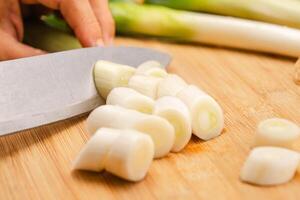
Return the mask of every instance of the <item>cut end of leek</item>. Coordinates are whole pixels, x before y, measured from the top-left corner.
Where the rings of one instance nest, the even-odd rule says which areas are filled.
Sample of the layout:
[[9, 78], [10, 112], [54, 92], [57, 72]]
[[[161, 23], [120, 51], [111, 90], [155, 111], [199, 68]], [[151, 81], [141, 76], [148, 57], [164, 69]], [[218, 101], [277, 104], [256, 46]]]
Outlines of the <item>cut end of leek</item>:
[[154, 110], [153, 114], [154, 114], [166, 119], [173, 126], [175, 133], [175, 141], [171, 151], [175, 152], [179, 152], [180, 151], [186, 146], [190, 139], [192, 134], [191, 122], [190, 115], [189, 111], [187, 107], [182, 101], [175, 97], [170, 96], [166, 96], [158, 99], [155, 104]]
[[152, 114], [153, 109], [154, 105], [154, 100], [147, 96], [143, 95], [140, 93], [131, 88], [121, 87], [117, 87], [112, 90], [107, 97], [106, 104], [114, 105], [118, 105], [127, 108], [136, 110], [140, 112], [148, 114]]
[[289, 148], [293, 148], [293, 144], [300, 136], [300, 129], [297, 125], [290, 121], [285, 119], [279, 118], [272, 118], [263, 121], [259, 123], [255, 137], [254, 144], [254, 146], [279, 146]]
[[284, 148], [274, 147], [257, 147], [252, 150], [245, 163], [241, 171], [241, 180], [254, 184], [263, 185], [273, 185], [285, 183], [292, 179], [296, 171], [299, 164], [300, 158], [299, 153]]
[[160, 158], [166, 156], [171, 150], [174, 144], [175, 137], [175, 133], [174, 129], [170, 123], [167, 120], [157, 116], [151, 115], [150, 115], [146, 118], [145, 118], [138, 123], [135, 124], [134, 129], [146, 133], [151, 136], [152, 139], [154, 143], [155, 148], [155, 152], [154, 157], [156, 158]]
[[103, 129], [100, 129], [94, 134], [83, 148], [73, 163], [73, 167], [72, 165], [73, 170], [81, 170], [100, 171], [104, 170], [106, 163], [106, 161], [107, 155], [112, 145], [117, 138], [120, 134], [119, 130], [110, 129], [106, 128], [101, 128]]
[[194, 108], [196, 110], [192, 111], [192, 116], [194, 116], [192, 120], [193, 124], [193, 127], [195, 131], [194, 133], [200, 138], [206, 140], [213, 138], [219, 135], [220, 135], [224, 125], [224, 121], [222, 111], [220, 107], [215, 101], [215, 100], [208, 96], [204, 96], [200, 98], [199, 99]]
[[224, 121], [223, 112], [219, 104], [211, 97], [205, 93], [195, 86], [191, 85], [186, 87], [179, 92], [177, 96], [187, 105], [190, 111], [192, 120], [192, 125], [193, 133], [200, 138], [204, 140], [208, 140], [220, 135], [222, 130], [224, 126]]
[[161, 78], [149, 76], [139, 75], [135, 75], [131, 77], [127, 86], [137, 91], [142, 94], [147, 96], [153, 99], [156, 99], [157, 97], [157, 90], [159, 82], [162, 80]]
[[169, 74], [159, 83], [157, 91], [157, 97], [170, 96], [175, 96], [184, 88], [188, 86], [186, 82], [179, 76], [175, 74]]
[[121, 111], [120, 112], [118, 108], [115, 108], [115, 106], [110, 105], [106, 105], [104, 106], [100, 106], [92, 111], [89, 115], [86, 121], [86, 128], [89, 134], [91, 135], [95, 134], [95, 133], [99, 128], [108, 127], [115, 128], [119, 128], [117, 127], [112, 127], [111, 124], [113, 124], [115, 117], [119, 115]]
[[107, 61], [101, 60], [95, 64], [94, 69], [94, 79], [96, 87], [98, 91], [103, 98], [106, 98], [109, 93], [113, 88], [118, 87], [127, 86], [130, 78], [135, 73], [135, 69], [132, 67], [125, 65], [118, 64]]
[[144, 178], [153, 159], [154, 153], [154, 146], [151, 138], [143, 133], [133, 130], [125, 130], [106, 128], [100, 128], [91, 138], [84, 147], [75, 161], [73, 165], [73, 170], [81, 170], [100, 171], [105, 170], [115, 175], [130, 181], [138, 181]]
[[114, 142], [109, 152], [108, 153], [105, 168], [107, 171], [115, 175], [130, 181], [139, 181], [143, 179], [148, 171], [153, 159], [154, 153], [154, 146], [151, 138], [147, 135], [143, 133], [133, 130], [120, 130], [120, 134], [118, 138]]
[[136, 74], [148, 76], [158, 77], [159, 78], [163, 78], [167, 76], [168, 74], [164, 68], [163, 70], [163, 67], [159, 62], [152, 60], [148, 61], [147, 61], [138, 66], [137, 71], [136, 69]]
[[155, 158], [162, 157], [168, 154], [172, 147], [174, 143], [174, 130], [170, 123], [166, 120], [160, 117], [152, 115], [141, 113], [137, 111], [129, 109], [114, 105], [105, 105], [99, 107], [91, 112], [86, 122], [88, 130], [92, 134], [98, 129], [103, 127], [107, 127], [121, 129], [131, 129], [139, 131], [151, 136], [154, 143], [155, 149]]

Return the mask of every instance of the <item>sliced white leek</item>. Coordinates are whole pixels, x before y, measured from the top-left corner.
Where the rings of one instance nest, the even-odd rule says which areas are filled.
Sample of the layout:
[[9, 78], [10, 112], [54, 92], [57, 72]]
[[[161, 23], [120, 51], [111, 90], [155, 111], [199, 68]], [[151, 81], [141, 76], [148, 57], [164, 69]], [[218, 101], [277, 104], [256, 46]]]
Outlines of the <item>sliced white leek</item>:
[[157, 90], [159, 82], [163, 79], [161, 78], [149, 76], [139, 75], [135, 75], [131, 77], [127, 86], [153, 99], [156, 99], [157, 97]]
[[197, 87], [193, 85], [189, 85], [180, 91], [176, 96], [185, 103], [189, 109], [191, 115], [192, 123], [192, 129], [194, 134], [203, 140], [207, 140], [219, 136], [224, 126], [224, 121], [223, 112], [221, 108], [217, 102], [211, 97], [202, 91]]
[[151, 137], [145, 134], [134, 130], [124, 130], [105, 128], [101, 128], [95, 133], [81, 151], [73, 165], [73, 170], [84, 170], [99, 171], [106, 170], [115, 175], [130, 181], [138, 181], [144, 178], [153, 159], [154, 151], [154, 147]]
[[243, 181], [255, 184], [262, 185], [273, 185], [285, 183], [292, 179], [297, 169], [300, 160], [299, 153], [288, 149], [277, 147], [257, 147], [252, 150], [245, 163], [242, 169], [240, 177]]
[[73, 163], [73, 169], [89, 170], [94, 171], [100, 171], [104, 169], [106, 161], [107, 155], [112, 145], [119, 135], [120, 134], [120, 130], [104, 128], [103, 128], [101, 129], [100, 129], [94, 134], [83, 148]]
[[131, 88], [121, 87], [117, 87], [112, 90], [107, 97], [106, 102], [106, 104], [114, 105], [118, 105], [126, 108], [133, 109], [139, 111], [143, 113], [152, 114], [154, 105], [154, 100], [147, 96], [143, 95], [140, 93]]
[[159, 83], [157, 91], [157, 98], [165, 96], [176, 96], [180, 90], [181, 91], [184, 88], [188, 86], [186, 82], [179, 76], [174, 74], [170, 74], [167, 76]]
[[132, 67], [124, 65], [113, 63], [108, 61], [100, 60], [95, 64], [94, 69], [94, 79], [96, 87], [98, 91], [103, 98], [106, 98], [108, 94], [112, 89], [116, 87], [127, 86], [130, 78], [135, 72], [135, 69]]
[[159, 62], [152, 60], [148, 61], [147, 61], [138, 66], [137, 71], [136, 69], [136, 74], [150, 76], [158, 77], [162, 78], [167, 76], [168, 74], [161, 64]]
[[124, 108], [119, 106], [113, 105], [105, 105], [99, 107], [93, 111], [91, 113], [87, 119], [87, 128], [90, 134], [94, 134], [97, 129], [102, 127], [106, 127], [124, 129], [132, 129], [140, 131], [150, 135], [154, 143], [155, 149], [155, 158], [162, 157], [166, 155], [171, 149], [174, 143], [175, 134], [174, 129], [170, 123], [166, 120], [158, 116], [145, 114], [134, 110]]
[[186, 146], [190, 139], [192, 134], [191, 125], [190, 113], [187, 107], [181, 100], [176, 97], [169, 96], [165, 96], [165, 97], [160, 98], [156, 101], [154, 109], [153, 114], [160, 116], [166, 119], [171, 123], [174, 128], [175, 132], [175, 141], [171, 151], [175, 152], [179, 152], [181, 150]]
[[289, 148], [293, 148], [293, 144], [300, 136], [300, 129], [297, 125], [290, 121], [285, 119], [277, 118], [271, 118], [260, 122], [258, 126], [256, 136], [255, 134], [254, 146], [279, 146]]
[[136, 73], [142, 72], [152, 68], [154, 67], [159, 68], [163, 68], [163, 67], [160, 62], [159, 62], [155, 60], [149, 60], [147, 61], [146, 61], [141, 64], [137, 67], [137, 69]]
[[154, 154], [154, 146], [151, 137], [143, 133], [137, 131], [129, 130], [125, 130], [123, 133], [123, 130], [117, 139], [116, 139], [109, 152], [107, 156], [106, 165], [105, 169], [113, 174], [128, 180], [133, 181], [138, 181], [144, 178], [152, 162]]

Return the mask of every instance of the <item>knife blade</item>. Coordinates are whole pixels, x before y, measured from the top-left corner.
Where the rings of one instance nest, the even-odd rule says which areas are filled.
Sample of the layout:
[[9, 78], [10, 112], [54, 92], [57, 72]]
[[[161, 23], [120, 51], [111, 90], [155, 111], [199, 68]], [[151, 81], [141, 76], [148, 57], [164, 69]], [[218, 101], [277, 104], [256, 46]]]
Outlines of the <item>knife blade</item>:
[[89, 111], [104, 103], [104, 101], [97, 93], [94, 84], [92, 72], [93, 66], [97, 60], [106, 60], [135, 67], [147, 60], [157, 60], [165, 66], [170, 62], [170, 56], [164, 53], [149, 49], [143, 48], [119, 46], [121, 47], [100, 47], [86, 48], [32, 57], [0, 62], [0, 136], [66, 119]]

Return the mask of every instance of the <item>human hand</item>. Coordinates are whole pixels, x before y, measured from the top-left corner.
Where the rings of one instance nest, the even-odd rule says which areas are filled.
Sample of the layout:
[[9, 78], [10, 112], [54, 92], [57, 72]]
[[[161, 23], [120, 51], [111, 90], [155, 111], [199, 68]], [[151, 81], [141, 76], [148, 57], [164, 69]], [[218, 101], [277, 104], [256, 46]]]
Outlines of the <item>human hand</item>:
[[[68, 23], [81, 43], [84, 47], [95, 46], [107, 44], [111, 44], [113, 40], [115, 30], [113, 18], [112, 17], [108, 5], [108, 0], [22, 0], [21, 2], [25, 4], [37, 4], [39, 3], [49, 8], [53, 9], [60, 10], [65, 19]], [[21, 43], [23, 36], [23, 24], [20, 9], [20, 5], [18, 0], [0, 0], [0, 60], [11, 59], [42, 54], [45, 52], [26, 45]]]

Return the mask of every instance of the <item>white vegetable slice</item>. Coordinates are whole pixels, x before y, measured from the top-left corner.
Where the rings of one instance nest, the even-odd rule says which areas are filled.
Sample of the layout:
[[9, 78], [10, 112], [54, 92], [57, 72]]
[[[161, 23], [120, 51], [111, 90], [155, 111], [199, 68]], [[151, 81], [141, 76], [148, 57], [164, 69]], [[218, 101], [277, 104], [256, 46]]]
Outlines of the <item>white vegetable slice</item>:
[[159, 62], [155, 60], [149, 60], [147, 61], [146, 61], [141, 64], [137, 67], [136, 73], [140, 73], [141, 72], [149, 70], [147, 69], [152, 69], [153, 67], [158, 68], [163, 68], [163, 67], [160, 62]]
[[151, 61], [147, 61], [138, 66], [137, 71], [136, 69], [136, 74], [150, 76], [158, 77], [162, 78], [167, 76], [168, 74], [164, 68], [163, 70], [163, 66], [158, 62], [153, 60], [149, 60]]
[[157, 95], [157, 90], [159, 82], [163, 79], [161, 78], [160, 78], [149, 76], [139, 75], [135, 75], [131, 77], [127, 86], [153, 99], [156, 99]]
[[174, 74], [170, 74], [167, 76], [159, 83], [157, 91], [157, 98], [165, 96], [175, 96], [184, 88], [188, 86], [186, 82], [179, 76]]
[[180, 151], [181, 150], [186, 146], [190, 139], [192, 134], [190, 114], [188, 109], [186, 105], [179, 99], [176, 97], [166, 96], [161, 98], [160, 98], [156, 101], [154, 109], [153, 114], [160, 116], [166, 119], [171, 123], [174, 128], [175, 132], [175, 141], [171, 151], [176, 152]]
[[93, 134], [98, 128], [105, 127], [124, 129], [132, 129], [140, 131], [150, 135], [154, 143], [155, 149], [155, 158], [162, 157], [166, 155], [171, 149], [174, 143], [175, 134], [174, 129], [170, 123], [166, 120], [158, 116], [150, 115], [138, 112], [134, 110], [123, 108], [119, 106], [108, 105], [104, 105], [99, 107], [93, 111], [91, 113], [87, 119], [87, 128], [89, 133]]
[[153, 159], [154, 153], [154, 146], [151, 137], [143, 133], [133, 130], [121, 130], [117, 129], [101, 128], [95, 133], [84, 147], [75, 161], [73, 165], [73, 170], [84, 170], [99, 171], [106, 170], [111, 173], [122, 178], [132, 181], [138, 181], [144, 178]]
[[130, 78], [135, 72], [135, 68], [125, 65], [118, 64], [102, 60], [100, 60], [95, 64], [94, 69], [94, 79], [96, 87], [98, 91], [103, 98], [106, 98], [108, 94], [112, 89], [116, 87], [127, 86]]
[[217, 102], [211, 97], [202, 91], [197, 87], [193, 85], [189, 85], [180, 91], [176, 96], [185, 103], [189, 109], [191, 115], [192, 123], [192, 129], [194, 134], [203, 140], [207, 140], [219, 136], [224, 126], [224, 121], [223, 112], [221, 108]]
[[73, 169], [87, 170], [96, 171], [100, 171], [104, 170], [108, 153], [112, 145], [119, 136], [120, 134], [120, 130], [115, 129], [101, 128], [94, 134], [83, 148], [73, 163]]
[[106, 104], [114, 105], [118, 105], [127, 108], [136, 110], [143, 113], [152, 114], [154, 105], [154, 100], [147, 96], [143, 95], [140, 93], [131, 88], [121, 87], [117, 87], [119, 88], [114, 88], [109, 94], [107, 97]]
[[154, 154], [154, 146], [151, 137], [143, 133], [136, 131], [130, 130], [126, 130], [119, 135], [119, 136], [115, 141], [107, 156], [106, 166], [105, 169], [113, 174], [128, 180], [133, 181], [138, 181], [144, 178], [152, 162]]
[[254, 146], [279, 146], [289, 148], [293, 148], [293, 144], [300, 136], [300, 129], [297, 125], [290, 121], [285, 119], [279, 118], [271, 118], [260, 122], [258, 126], [256, 136], [255, 134]]
[[287, 182], [292, 179], [297, 169], [300, 160], [299, 153], [288, 149], [277, 147], [257, 147], [252, 150], [243, 167], [241, 173], [241, 180], [251, 183], [261, 185], [272, 185], [281, 184]]

